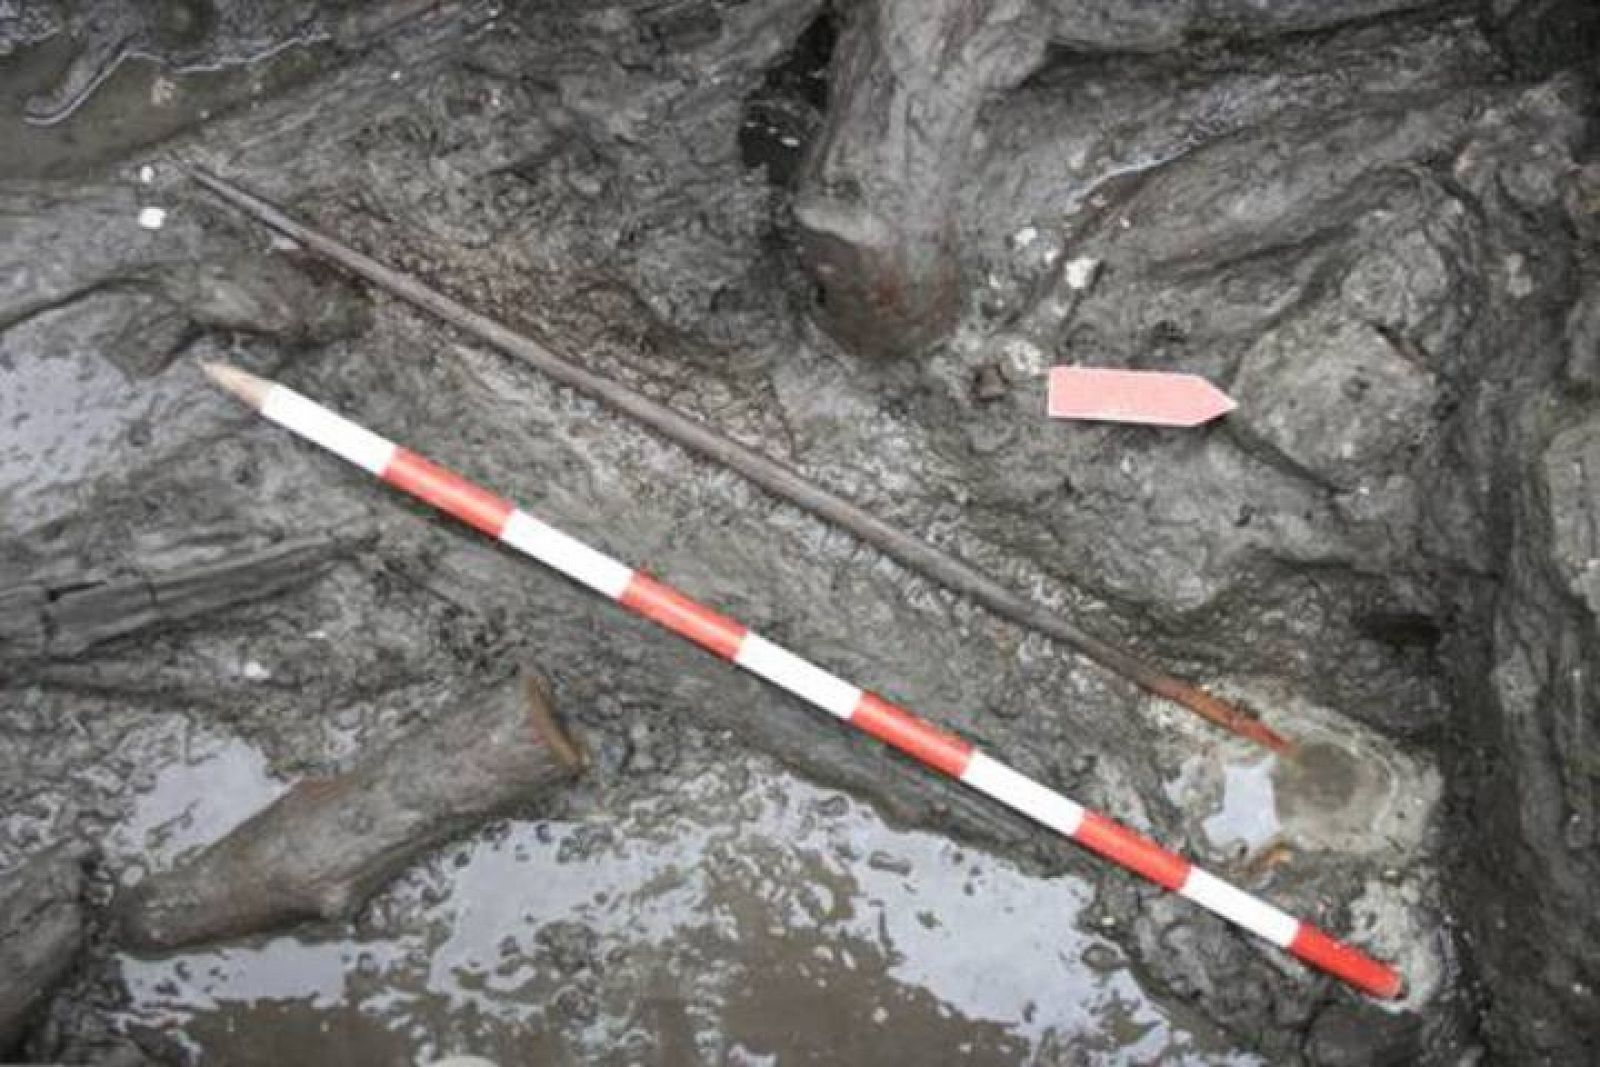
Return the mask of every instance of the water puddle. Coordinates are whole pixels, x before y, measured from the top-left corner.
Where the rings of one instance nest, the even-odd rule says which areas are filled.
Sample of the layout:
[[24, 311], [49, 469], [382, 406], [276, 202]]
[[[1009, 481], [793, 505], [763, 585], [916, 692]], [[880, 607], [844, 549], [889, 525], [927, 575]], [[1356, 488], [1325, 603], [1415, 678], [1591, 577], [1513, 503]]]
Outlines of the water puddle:
[[324, 942], [283, 937], [155, 961], [119, 960], [129, 997], [124, 1019], [178, 1033], [210, 1062], [277, 1064], [298, 1054], [322, 1062], [335, 1047], [343, 1064], [417, 1062], [445, 1052], [474, 1052], [508, 1062], [625, 1063], [957, 1062], [1009, 1064], [1069, 1053], [1074, 1063], [1243, 1063], [1215, 1037], [1149, 1000], [1127, 972], [1116, 945], [1077, 927], [1090, 888], [1071, 878], [1043, 878], [937, 835], [893, 829], [864, 804], [804, 783], [755, 757], [569, 821], [506, 822], [433, 860], [376, 900], [357, 927]]
[[1184, 758], [1180, 772], [1166, 783], [1167, 796], [1186, 811], [1200, 812], [1197, 825], [1216, 858], [1238, 860], [1278, 843], [1303, 851], [1369, 856], [1384, 852], [1400, 856], [1418, 853], [1441, 786], [1437, 771], [1355, 724], [1294, 696], [1273, 691], [1270, 698], [1254, 695], [1258, 705], [1281, 707], [1299, 745], [1293, 756], [1264, 755], [1246, 744], [1223, 744]]
[[[0, 333], [0, 505], [19, 522], [24, 516], [41, 517], [50, 510], [39, 498], [74, 484], [127, 449], [127, 434], [148, 411], [149, 400], [130, 388], [120, 374], [100, 359], [34, 355], [35, 330], [62, 316], [42, 316], [37, 320]], [[95, 340], [91, 334], [68, 339], [73, 352], [91, 350]], [[59, 332], [49, 339], [61, 344]]]
[[1204, 820], [1203, 827], [1211, 842], [1225, 849], [1238, 848], [1252, 853], [1275, 838], [1281, 828], [1274, 784], [1274, 774], [1279, 760], [1269, 756], [1252, 762], [1230, 763], [1223, 767], [1222, 801], [1218, 809]]
[[1326, 886], [1329, 862], [1355, 877], [1343, 896], [1352, 913], [1343, 933], [1397, 966], [1408, 982], [1406, 999], [1385, 1005], [1395, 1010], [1418, 1010], [1441, 987], [1453, 965], [1447, 948], [1434, 933], [1444, 906], [1428, 835], [1442, 787], [1436, 767], [1357, 724], [1261, 678], [1232, 687], [1228, 695], [1276, 712], [1274, 723], [1293, 735], [1298, 747], [1292, 755], [1267, 755], [1243, 741], [1224, 740], [1169, 750], [1165, 793], [1174, 807], [1186, 814], [1197, 857], [1223, 875], [1271, 899], [1306, 877]]
[[82, 507], [84, 490], [98, 475], [125, 471], [131, 466], [150, 462], [207, 429], [225, 412], [196, 375], [168, 374], [159, 379], [131, 381], [98, 354], [106, 341], [106, 324], [113, 319], [110, 299], [91, 296], [62, 310], [47, 312], [0, 332], [0, 508], [15, 530], [50, 521]]
[[67, 34], [58, 34], [0, 57], [0, 121], [12, 151], [0, 163], [0, 178], [54, 178], [75, 175], [164, 140], [197, 123], [307, 79], [330, 63], [332, 49], [325, 44], [293, 38], [273, 45], [263, 43], [257, 52], [221, 59], [205, 68], [176, 68], [145, 55], [133, 54], [102, 75], [87, 95], [51, 122], [41, 125], [27, 119], [27, 102], [65, 77], [83, 45]]
[[152, 788], [135, 799], [132, 813], [102, 843], [107, 858], [133, 869], [164, 868], [186, 852], [219, 838], [284, 792], [288, 784], [270, 774], [265, 757], [256, 748], [236, 739], [200, 734], [190, 739], [185, 760], [165, 767], [156, 777]]

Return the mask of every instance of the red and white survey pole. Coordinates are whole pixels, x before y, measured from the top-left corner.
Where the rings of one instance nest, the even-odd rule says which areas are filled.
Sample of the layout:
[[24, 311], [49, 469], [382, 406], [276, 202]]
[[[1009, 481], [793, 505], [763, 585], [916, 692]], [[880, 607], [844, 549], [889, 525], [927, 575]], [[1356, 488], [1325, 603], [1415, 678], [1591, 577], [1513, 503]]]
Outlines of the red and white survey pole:
[[1403, 986], [1397, 971], [1218, 878], [1129, 829], [1020, 774], [956, 736], [782, 648], [659, 581], [563, 533], [464, 478], [348, 420], [288, 388], [226, 365], [207, 363], [204, 370], [213, 380], [264, 416], [378, 477], [750, 672], [790, 692], [936, 770], [957, 779], [1161, 887], [1177, 893], [1355, 987], [1377, 997], [1397, 997]]

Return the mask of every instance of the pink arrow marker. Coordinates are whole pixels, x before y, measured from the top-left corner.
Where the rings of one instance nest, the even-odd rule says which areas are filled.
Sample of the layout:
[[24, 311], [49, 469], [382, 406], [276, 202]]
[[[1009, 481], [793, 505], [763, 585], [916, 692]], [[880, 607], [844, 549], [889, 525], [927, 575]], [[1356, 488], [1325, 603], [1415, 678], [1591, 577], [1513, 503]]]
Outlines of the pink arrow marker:
[[1050, 369], [1047, 413], [1054, 418], [1107, 421], [1176, 427], [1197, 426], [1233, 411], [1237, 403], [1203, 378], [1191, 374], [1060, 366]]

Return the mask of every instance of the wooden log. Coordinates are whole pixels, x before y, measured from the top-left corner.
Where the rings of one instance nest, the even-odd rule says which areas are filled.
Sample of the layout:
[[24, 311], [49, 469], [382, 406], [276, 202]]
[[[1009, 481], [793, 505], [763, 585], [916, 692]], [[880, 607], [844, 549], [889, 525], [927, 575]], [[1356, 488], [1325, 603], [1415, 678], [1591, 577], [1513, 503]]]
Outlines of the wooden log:
[[794, 210], [801, 257], [820, 288], [819, 322], [842, 344], [860, 353], [887, 356], [913, 353], [944, 335], [961, 307], [954, 207], [976, 121], [983, 101], [1029, 74], [1044, 55], [1046, 27], [1030, 0], [871, 0], [856, 6], [835, 52], [828, 119], [806, 161]]
[[137, 953], [158, 954], [191, 944], [251, 934], [305, 920], [331, 920], [349, 917], [369, 896], [425, 852], [471, 826], [574, 776], [586, 762], [582, 752], [557, 723], [545, 681], [530, 673], [521, 682], [449, 711], [341, 776], [301, 781], [288, 793], [194, 857], [134, 887], [114, 906], [121, 943]]
[[1153, 0], [1132, 4], [1124, 0], [863, 0], [853, 6], [834, 55], [827, 117], [803, 167], [794, 207], [800, 257], [821, 292], [816, 318], [835, 339], [857, 353], [890, 357], [917, 353], [945, 336], [963, 307], [955, 204], [981, 108], [1041, 66], [1049, 43], [1075, 51], [1157, 51], [1178, 48], [1198, 37], [1250, 39], [1299, 32], [1436, 5], [1440, 0]]
[[173, 569], [135, 568], [131, 574], [60, 581], [47, 586], [32, 582], [0, 590], [0, 660], [73, 659], [97, 644], [186, 621], [286, 592], [318, 577], [355, 546], [354, 538], [315, 535], [288, 540], [260, 549], [237, 552], [216, 560]]
[[13, 1051], [24, 1035], [37, 1010], [74, 965], [85, 940], [85, 914], [82, 898], [83, 883], [82, 852], [58, 847], [30, 861], [0, 883], [0, 1059]]

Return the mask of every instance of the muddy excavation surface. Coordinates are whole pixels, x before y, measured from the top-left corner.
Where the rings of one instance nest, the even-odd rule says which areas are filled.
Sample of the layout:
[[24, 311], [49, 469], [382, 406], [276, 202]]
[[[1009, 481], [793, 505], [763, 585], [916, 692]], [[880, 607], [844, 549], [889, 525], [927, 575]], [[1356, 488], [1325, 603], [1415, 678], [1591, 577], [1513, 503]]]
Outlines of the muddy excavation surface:
[[[1600, 332], [1599, 18], [1585, 2], [956, 0], [288, 1], [0, 1], [0, 1063], [421, 1065], [469, 1054], [500, 1064], [1583, 1064], [1600, 1055]], [[505, 495], [563, 532], [635, 566], [1394, 967], [1401, 994], [1370, 998], [371, 478], [246, 409], [207, 380], [200, 363], [219, 360], [280, 382]], [[782, 464], [924, 546], [902, 553], [764, 488], [272, 231], [194, 181], [200, 167], [608, 380]], [[1238, 402], [1227, 417], [1188, 430], [1047, 418], [1046, 371], [1067, 364], [1200, 374]], [[1080, 631], [1244, 710], [1291, 744], [1278, 750], [1192, 714], [1074, 636]], [[937, 560], [956, 560], [1029, 607], [988, 606]]]

